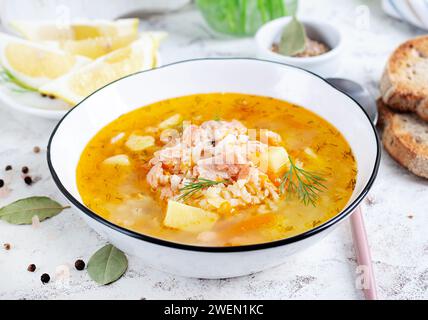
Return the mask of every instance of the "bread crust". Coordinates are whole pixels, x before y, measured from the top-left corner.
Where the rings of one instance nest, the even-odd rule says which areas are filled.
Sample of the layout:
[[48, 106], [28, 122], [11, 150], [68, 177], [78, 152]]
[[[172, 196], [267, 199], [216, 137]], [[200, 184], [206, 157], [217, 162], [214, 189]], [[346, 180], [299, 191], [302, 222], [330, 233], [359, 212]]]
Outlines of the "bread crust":
[[395, 50], [388, 61], [380, 82], [380, 89], [383, 102], [391, 108], [401, 112], [415, 112], [423, 121], [428, 121], [428, 70], [425, 70], [428, 63], [428, 36], [420, 36], [404, 43]]
[[[383, 130], [382, 135], [382, 140], [384, 147], [391, 156], [393, 158], [403, 166], [416, 175], [428, 179], [428, 141], [417, 141], [419, 138], [414, 135], [403, 127], [403, 121], [405, 122], [409, 121], [408, 116], [396, 113], [386, 106], [380, 98], [378, 101], [378, 106], [380, 118], [380, 126]], [[416, 116], [411, 116], [410, 121], [414, 121], [416, 126], [417, 125], [427, 126], [424, 130], [428, 130], [428, 125], [419, 120]]]

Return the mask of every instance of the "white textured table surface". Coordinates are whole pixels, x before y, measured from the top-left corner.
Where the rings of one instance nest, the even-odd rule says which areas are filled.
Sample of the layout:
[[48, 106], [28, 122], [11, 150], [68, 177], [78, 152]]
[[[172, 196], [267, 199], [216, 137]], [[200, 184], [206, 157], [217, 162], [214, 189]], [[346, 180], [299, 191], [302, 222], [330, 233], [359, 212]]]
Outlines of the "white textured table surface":
[[[348, 221], [344, 223], [328, 237], [310, 249], [290, 258], [284, 265], [251, 276], [225, 280], [203, 280], [175, 277], [144, 266], [137, 258], [129, 257], [129, 269], [123, 278], [109, 286], [99, 286], [90, 280], [86, 272], [78, 272], [72, 266], [77, 258], [87, 259], [106, 242], [89, 228], [75, 212], [70, 210], [42, 223], [38, 230], [28, 226], [16, 226], [0, 222], [0, 243], [10, 243], [12, 247], [8, 252], [0, 246], [0, 299], [101, 299], [105, 298], [150, 299], [361, 299], [363, 294], [355, 288], [356, 266]], [[428, 182], [413, 176], [398, 166], [388, 155], [384, 153], [378, 178], [370, 194], [373, 203], [365, 203], [364, 209], [380, 296], [386, 299], [428, 299]], [[377, 1], [302, 0], [300, 15], [325, 19], [340, 26], [348, 41], [345, 56], [346, 64], [339, 74], [368, 85], [373, 94], [377, 94], [377, 83], [388, 55], [400, 42], [422, 32], [386, 17], [382, 12]], [[0, 177], [6, 180], [10, 193], [4, 188], [0, 189], [0, 206], [24, 196], [47, 195], [66, 203], [50, 177], [46, 162], [46, 145], [55, 122], [30, 117], [0, 108]], [[162, 47], [161, 54], [164, 63], [199, 57], [226, 56], [254, 56], [254, 45], [251, 39], [219, 39], [208, 30], [197, 11], [191, 10], [153, 18], [143, 24], [146, 29], [159, 29], [168, 31], [170, 35]], [[70, 266], [71, 276], [68, 284], [54, 280], [55, 268], [63, 263]], [[26, 186], [22, 180], [19, 168], [25, 165], [29, 166], [31, 174], [39, 179], [33, 186]], [[53, 279], [48, 285], [41, 285], [40, 275], [47, 271]], [[34, 275], [26, 270], [28, 263], [35, 263], [38, 268]], [[3, 168], [10, 163], [15, 169], [7, 175]], [[37, 145], [43, 148], [39, 155], [31, 151]], [[366, 15], [366, 5], [370, 6], [370, 16]]]

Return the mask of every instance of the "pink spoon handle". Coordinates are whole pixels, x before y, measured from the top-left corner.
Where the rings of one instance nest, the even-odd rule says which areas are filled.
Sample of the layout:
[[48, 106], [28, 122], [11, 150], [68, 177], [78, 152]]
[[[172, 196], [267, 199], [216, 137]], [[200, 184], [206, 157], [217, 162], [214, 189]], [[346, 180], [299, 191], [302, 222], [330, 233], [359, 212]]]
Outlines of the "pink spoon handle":
[[355, 250], [357, 258], [357, 262], [359, 266], [364, 266], [363, 272], [364, 280], [365, 285], [363, 289], [366, 300], [377, 300], [377, 292], [375, 279], [369, 245], [367, 236], [362, 212], [359, 206], [351, 216], [351, 225]]

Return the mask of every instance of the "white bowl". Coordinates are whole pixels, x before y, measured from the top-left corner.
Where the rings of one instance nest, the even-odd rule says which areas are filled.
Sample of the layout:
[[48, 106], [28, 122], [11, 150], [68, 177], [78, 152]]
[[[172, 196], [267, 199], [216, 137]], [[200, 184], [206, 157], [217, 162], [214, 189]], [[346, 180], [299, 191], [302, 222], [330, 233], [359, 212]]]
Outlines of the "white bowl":
[[335, 75], [340, 71], [341, 59], [341, 55], [343, 48], [343, 39], [339, 30], [331, 25], [322, 21], [315, 20], [299, 19], [304, 24], [308, 37], [313, 40], [317, 40], [326, 44], [332, 49], [329, 52], [315, 57], [294, 57], [286, 56], [273, 52], [271, 48], [273, 44], [279, 42], [283, 28], [290, 22], [291, 17], [283, 17], [269, 22], [261, 27], [258, 31], [255, 37], [258, 50], [258, 57], [265, 59], [276, 61], [289, 64], [303, 68], [325, 77]]
[[1, 106], [5, 109], [27, 114], [37, 117], [54, 120], [59, 120], [70, 110], [70, 106], [58, 99], [53, 100], [41, 97], [37, 92], [21, 92], [17, 93], [0, 83], [0, 98]]
[[[148, 264], [160, 270], [184, 276], [203, 278], [222, 278], [246, 275], [283, 263], [289, 255], [301, 250], [317, 241], [337, 226], [338, 222], [349, 216], [367, 194], [376, 176], [380, 158], [380, 145], [376, 131], [366, 114], [356, 101], [336, 89], [320, 77], [298, 68], [269, 61], [239, 58], [229, 59], [205, 59], [180, 62], [129, 76], [104, 87], [87, 98], [73, 109], [62, 119], [53, 132], [48, 145], [48, 164], [54, 180], [59, 188], [90, 226], [120, 249], [129, 254], [138, 256]], [[268, 96], [288, 101], [305, 107], [331, 122], [346, 138], [353, 150], [358, 164], [358, 173], [355, 191], [345, 209], [327, 222], [305, 233], [279, 241], [254, 245], [230, 247], [206, 247], [187, 245], [170, 242], [134, 232], [114, 224], [97, 215], [84, 205], [78, 191], [76, 181], [76, 168], [82, 151], [91, 138], [103, 127], [123, 114], [145, 105], [169, 98], [193, 94], [211, 92], [229, 92]]]
[[406, 1], [400, 0], [382, 0], [382, 6], [383, 10], [389, 15], [397, 19], [407, 22], [424, 30], [428, 30], [428, 0], [410, 0]]

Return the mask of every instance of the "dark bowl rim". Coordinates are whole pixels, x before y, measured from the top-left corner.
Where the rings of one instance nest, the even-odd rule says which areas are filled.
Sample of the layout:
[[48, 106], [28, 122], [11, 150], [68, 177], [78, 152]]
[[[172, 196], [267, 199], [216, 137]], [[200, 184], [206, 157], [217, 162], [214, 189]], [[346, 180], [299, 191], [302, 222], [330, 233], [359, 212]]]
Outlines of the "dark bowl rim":
[[[98, 222], [112, 229], [130, 237], [158, 245], [176, 249], [199, 252], [221, 253], [230, 252], [245, 252], [273, 248], [297, 242], [317, 234], [333, 226], [351, 214], [366, 196], [371, 188], [376, 178], [380, 165], [381, 149], [379, 136], [374, 125], [371, 121], [367, 113], [357, 101], [349, 95], [338, 89], [322, 77], [312, 72], [302, 68], [279, 62], [255, 58], [237, 57], [227, 57], [225, 58], [218, 57], [214, 58], [202, 58], [185, 60], [172, 63], [152, 69], [134, 73], [114, 81], [100, 88], [84, 99], [66, 113], [56, 126], [53, 131], [50, 137], [47, 148], [47, 163], [53, 179], [55, 183], [63, 195], [76, 207], [88, 216]], [[324, 223], [316, 227], [298, 235], [283, 239], [266, 243], [238, 246], [216, 247], [208, 247], [177, 243], [153, 237], [136, 232], [117, 225], [103, 218], [88, 208], [68, 192], [60, 180], [53, 166], [51, 159], [51, 145], [57, 131], [68, 115], [79, 107], [85, 101], [93, 95], [116, 82], [142, 73], [154, 72], [158, 69], [167, 68], [174, 65], [202, 61], [225, 61], [242, 60], [276, 64], [300, 70], [308, 74], [316, 77], [325, 82], [334, 89], [348, 97], [359, 107], [366, 117], [373, 131], [377, 147], [375, 164], [369, 180], [363, 189], [353, 202], [338, 214]]]

